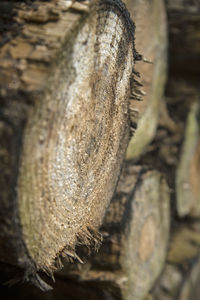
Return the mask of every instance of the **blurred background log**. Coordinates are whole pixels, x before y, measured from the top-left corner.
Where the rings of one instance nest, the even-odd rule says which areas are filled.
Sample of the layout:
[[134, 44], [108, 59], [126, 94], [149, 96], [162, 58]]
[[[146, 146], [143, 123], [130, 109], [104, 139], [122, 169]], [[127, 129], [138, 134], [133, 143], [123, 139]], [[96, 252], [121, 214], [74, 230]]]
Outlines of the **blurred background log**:
[[167, 35], [166, 14], [163, 0], [154, 0], [150, 2], [147, 0], [134, 1], [131, 0], [127, 1], [127, 6], [136, 25], [136, 37], [135, 41], [137, 49], [150, 63], [138, 62], [135, 69], [140, 73], [140, 80], [142, 85], [141, 90], [144, 91], [141, 102], [134, 103], [134, 112], [136, 113], [139, 120], [137, 130], [129, 144], [127, 151], [126, 158], [127, 160], [136, 159], [146, 150], [146, 146], [151, 142], [155, 134], [158, 122], [159, 113], [162, 102], [162, 98], [164, 91], [167, 73]]
[[[200, 41], [199, 37], [200, 21], [200, 5], [198, 1], [167, 1], [167, 5], [169, 20], [169, 37], [170, 41], [169, 45], [169, 63], [170, 73], [168, 86], [169, 106], [171, 107], [170, 112], [174, 117], [175, 123], [179, 117], [179, 125], [182, 121], [182, 126], [184, 126], [184, 131], [181, 143], [179, 160], [177, 168], [176, 181], [177, 212], [180, 217], [188, 215], [195, 217], [199, 217], [200, 189], [199, 191], [200, 173], [200, 152], [199, 148], [200, 134], [199, 112], [200, 94], [199, 81], [200, 71]], [[180, 115], [175, 117], [175, 113], [171, 112], [173, 108]]]
[[165, 267], [161, 276], [159, 280], [149, 295], [149, 299], [160, 300], [186, 300], [193, 299], [198, 300], [199, 296], [199, 286], [200, 270], [199, 261], [200, 239], [200, 225], [199, 221], [193, 221], [186, 223], [182, 221], [175, 224], [175, 231], [172, 235], [168, 254]]
[[199, 101], [194, 101], [191, 105], [191, 107], [187, 117], [185, 131], [184, 140], [182, 145], [180, 159], [179, 164], [177, 168], [176, 181], [177, 212], [180, 217], [187, 215], [190, 215], [194, 217], [200, 217], [200, 188], [199, 184], [200, 176], [200, 120], [199, 118], [200, 114], [200, 110]]
[[[66, 271], [69, 267], [62, 271], [59, 275], [75, 277], [82, 282], [91, 283], [98, 288], [102, 286], [105, 292], [113, 299], [142, 299], [150, 289], [162, 270], [165, 260], [169, 236], [170, 215], [169, 202], [169, 190], [166, 182], [159, 172], [149, 170], [139, 166], [135, 166], [130, 164], [125, 164], [122, 172], [115, 196], [112, 201], [106, 214], [101, 231], [104, 237], [103, 243], [98, 253], [89, 258], [84, 265], [79, 265], [77, 270]], [[83, 299], [80, 294], [79, 299]]]
[[[199, 161], [199, 105], [200, 101], [199, 94], [200, 59], [199, 28], [199, 22], [200, 8], [199, 1], [166, 1], [168, 14], [169, 26], [169, 74], [167, 88], [165, 95], [167, 112], [167, 116], [162, 110], [160, 125], [157, 134], [157, 139], [160, 140], [159, 153], [163, 160], [167, 153], [169, 158], [165, 162], [166, 172], [171, 191], [172, 207], [171, 216], [172, 222], [170, 243], [165, 267], [160, 278], [151, 291], [144, 300], [173, 300], [177, 299], [182, 300], [198, 300], [200, 295], [199, 286], [200, 275], [199, 273], [200, 267], [199, 263], [200, 243], [199, 203], [200, 199], [199, 184], [200, 180], [199, 169], [200, 171]], [[162, 138], [165, 134], [163, 128], [168, 128], [168, 138]]]

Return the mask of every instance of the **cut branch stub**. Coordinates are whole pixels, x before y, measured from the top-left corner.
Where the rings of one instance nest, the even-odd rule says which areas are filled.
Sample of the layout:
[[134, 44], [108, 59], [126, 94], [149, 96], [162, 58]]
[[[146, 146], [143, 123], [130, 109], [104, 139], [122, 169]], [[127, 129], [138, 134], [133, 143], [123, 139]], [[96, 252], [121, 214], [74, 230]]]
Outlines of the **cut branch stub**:
[[93, 1], [89, 13], [85, 16], [66, 42], [59, 59], [53, 67], [53, 71], [48, 82], [49, 87], [45, 93], [43, 99], [39, 99], [30, 113], [25, 130], [18, 183], [18, 198], [20, 219], [24, 238], [29, 254], [36, 263], [38, 269], [47, 270], [54, 270], [56, 257], [69, 254], [76, 257], [75, 250], [76, 243], [90, 244], [97, 232], [116, 185], [123, 159], [129, 139], [129, 126], [128, 103], [130, 91], [130, 80], [135, 59], [134, 38], [134, 26], [124, 6], [118, 1]]

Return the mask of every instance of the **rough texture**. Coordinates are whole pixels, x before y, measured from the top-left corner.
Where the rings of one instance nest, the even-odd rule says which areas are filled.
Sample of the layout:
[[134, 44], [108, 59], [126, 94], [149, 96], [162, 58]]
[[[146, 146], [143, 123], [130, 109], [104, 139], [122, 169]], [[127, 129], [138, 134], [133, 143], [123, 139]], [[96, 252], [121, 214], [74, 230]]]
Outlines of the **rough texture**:
[[47, 3], [37, 1], [33, 2], [0, 1], [0, 13], [1, 19], [0, 28], [3, 32], [0, 42], [0, 99], [1, 103], [0, 108], [0, 140], [1, 144], [0, 163], [1, 174], [0, 179], [1, 190], [0, 235], [0, 244], [1, 280], [5, 281], [14, 278], [13, 282], [20, 280], [30, 281], [43, 289], [47, 289], [47, 285], [43, 284], [39, 277], [34, 275], [37, 269], [34, 262], [30, 257], [23, 239], [19, 215], [18, 203], [16, 187], [19, 170], [19, 163], [22, 146], [23, 130], [28, 117], [29, 111], [36, 102], [41, 100], [46, 88], [47, 80], [50, 72], [54, 66], [55, 57], [59, 56], [62, 46], [72, 30], [80, 22], [81, 14], [75, 14], [71, 12], [66, 12], [65, 8], [51, 2]]
[[[44, 289], [48, 288], [41, 281], [36, 273], [40, 269], [50, 272], [62, 265], [60, 258], [66, 256], [70, 259], [79, 259], [75, 251], [75, 246], [81, 243], [97, 245], [101, 239], [98, 229], [115, 188], [130, 135], [129, 104], [129, 97], [135, 60], [141, 58], [134, 49], [134, 25], [124, 4], [120, 1], [91, 1], [91, 6], [88, 6], [88, 1], [50, 1], [0, 1], [0, 29], [2, 33], [0, 40], [0, 140], [1, 144], [0, 159], [1, 176], [0, 259], [3, 272], [8, 269], [4, 264], [13, 270], [7, 279], [15, 277], [15, 281], [21, 279], [32, 282]], [[133, 132], [136, 126], [132, 116]], [[21, 268], [15, 270], [16, 266]]]
[[51, 76], [46, 83], [47, 87], [42, 99], [38, 99], [37, 103], [30, 112], [24, 135], [17, 191], [20, 217], [24, 238], [29, 254], [36, 263], [38, 269], [47, 270], [53, 270], [56, 258], [59, 265], [59, 256], [71, 256], [76, 258], [75, 247], [77, 243], [89, 244], [93, 242], [98, 243], [98, 236], [97, 231], [113, 193], [117, 182], [122, 162], [129, 138], [129, 118], [128, 109], [130, 89], [130, 81], [136, 53], [134, 47], [134, 26], [124, 6], [120, 1], [93, 1], [88, 15], [84, 16], [79, 25], [68, 38]]
[[[165, 180], [159, 172], [149, 170], [141, 166], [135, 166], [129, 163], [124, 165], [117, 188], [116, 193], [112, 200], [104, 219], [103, 226], [100, 228], [104, 238], [102, 245], [97, 254], [93, 254], [90, 258], [84, 260], [86, 264], [70, 267], [68, 266], [58, 275], [64, 278], [68, 277], [75, 278], [89, 286], [93, 283], [93, 286], [97, 288], [102, 287], [106, 295], [112, 299], [143, 299], [154, 283], [160, 274], [164, 264], [166, 256], [169, 234], [170, 219], [169, 198], [169, 190]], [[102, 300], [106, 298], [101, 296]], [[79, 295], [81, 300], [83, 298]]]
[[127, 277], [127, 281], [123, 292], [124, 296], [123, 298], [128, 300], [139, 299], [143, 299], [161, 273], [165, 262], [168, 245], [170, 222], [169, 195], [169, 190], [165, 180], [157, 171], [149, 171], [140, 178], [141, 182], [135, 191], [134, 198], [131, 208], [133, 215], [132, 219], [127, 229], [125, 240], [122, 247], [122, 252], [121, 263]]

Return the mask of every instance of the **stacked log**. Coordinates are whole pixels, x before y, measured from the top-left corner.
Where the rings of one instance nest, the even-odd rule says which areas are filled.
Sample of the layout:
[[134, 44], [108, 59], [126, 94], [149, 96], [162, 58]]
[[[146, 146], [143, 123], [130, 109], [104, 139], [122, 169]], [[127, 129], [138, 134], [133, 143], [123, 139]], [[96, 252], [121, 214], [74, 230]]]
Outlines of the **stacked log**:
[[[118, 110], [113, 110], [113, 96], [112, 77], [117, 78], [120, 68], [117, 73], [111, 68], [115, 58], [110, 58], [106, 80], [102, 77], [94, 78], [93, 94], [106, 89], [108, 96], [108, 106], [96, 103], [97, 110], [92, 114], [93, 102], [88, 100], [90, 86], [84, 76], [91, 73], [87, 54], [91, 53], [84, 38], [87, 32], [89, 43], [93, 44], [93, 26], [96, 21], [95, 9], [90, 16], [90, 7], [87, 2], [58, 1], [26, 3], [22, 4], [4, 1], [0, 4], [2, 20], [10, 23], [2, 37], [1, 58], [1, 93], [0, 138], [1, 142], [0, 163], [2, 171], [1, 182], [1, 239], [0, 244], [1, 282], [12, 279], [9, 283], [25, 280], [37, 286], [18, 285], [11, 288], [1, 287], [4, 299], [14, 299], [16, 292], [20, 299], [46, 299], [149, 300], [199, 300], [200, 260], [200, 117], [199, 85], [200, 47], [198, 36], [200, 23], [198, 1], [163, 1], [127, 0], [126, 5], [135, 24], [135, 46], [130, 46], [136, 57], [128, 56], [134, 63], [134, 81], [132, 95], [128, 89], [116, 101], [121, 101]], [[56, 124], [64, 124], [60, 133], [70, 126], [69, 139], [64, 144], [69, 147], [75, 139], [80, 144], [80, 151], [72, 153], [77, 159], [78, 188], [73, 190], [75, 172], [70, 180], [65, 182], [69, 191], [74, 192], [72, 201], [59, 201], [64, 195], [59, 188], [55, 195], [53, 183], [64, 184], [55, 175], [61, 178], [66, 170], [61, 165], [49, 167], [58, 152], [55, 148]], [[76, 57], [74, 65], [83, 68], [82, 77], [75, 84], [80, 96], [88, 101], [87, 106], [73, 97], [74, 89], [70, 94], [75, 104], [70, 107], [74, 117], [63, 122], [65, 112], [53, 106], [53, 99], [64, 101], [69, 92], [74, 70], [71, 66], [72, 57]], [[169, 47], [169, 74], [165, 93], [167, 54], [167, 28], [165, 10], [168, 15]], [[101, 140], [104, 125], [94, 126], [90, 118], [94, 117], [100, 113], [99, 124], [105, 113], [105, 134]], [[116, 149], [110, 141], [114, 130], [121, 146]], [[129, 128], [128, 109], [130, 114], [130, 124], [134, 132], [128, 146]], [[57, 223], [61, 224], [62, 230], [53, 232]], [[60, 157], [66, 165], [68, 161], [61, 152]], [[48, 290], [53, 285], [53, 290], [45, 293], [37, 289]], [[122, 85], [114, 97], [121, 95]], [[122, 106], [124, 114], [116, 113]], [[53, 206], [49, 205], [53, 193]], [[97, 148], [103, 153], [99, 158]], [[47, 152], [41, 157], [42, 148]], [[80, 47], [85, 55], [80, 56]], [[130, 71], [127, 63], [126, 74]], [[126, 159], [122, 162], [127, 148]], [[68, 170], [74, 171], [71, 164]], [[96, 195], [90, 198], [94, 190]], [[76, 224], [70, 229], [74, 220]], [[95, 176], [93, 181], [91, 170]]]
[[84, 264], [79, 266], [78, 271], [72, 268], [70, 272], [66, 270], [68, 276], [77, 278], [77, 280], [92, 283], [97, 286], [102, 285], [105, 294], [110, 295], [111, 298], [120, 297], [124, 299], [142, 299], [146, 294], [160, 274], [163, 265], [165, 261], [169, 236], [170, 218], [169, 211], [169, 190], [166, 182], [159, 172], [130, 164], [125, 164], [120, 179], [115, 196], [112, 201], [104, 219], [103, 225], [101, 229], [104, 239], [103, 243], [97, 254], [86, 260]]
[[177, 299], [181, 300], [190, 299], [199, 299], [199, 281], [200, 277], [199, 272], [200, 229], [199, 214], [199, 178], [199, 160], [200, 156], [199, 145], [200, 136], [199, 131], [200, 126], [199, 121], [199, 86], [198, 82], [200, 61], [199, 62], [200, 45], [197, 37], [199, 25], [199, 14], [200, 8], [198, 2], [183, 1], [177, 2], [168, 1], [167, 6], [168, 10], [170, 39], [169, 43], [170, 47], [170, 71], [167, 91], [166, 96], [166, 100], [170, 115], [173, 119], [175, 125], [173, 130], [178, 150], [176, 153], [176, 161], [173, 174], [173, 186], [172, 197], [174, 204], [174, 218], [166, 263], [161, 277], [146, 299], [159, 299], [168, 300]]
[[147, 63], [142, 62], [138, 62], [135, 69], [139, 72], [140, 76], [142, 96], [142, 101], [133, 104], [133, 112], [137, 113], [139, 121], [138, 122], [138, 128], [128, 146], [126, 157], [127, 160], [138, 159], [146, 150], [147, 145], [151, 142], [154, 137], [158, 123], [159, 113], [162, 103], [162, 97], [164, 92], [164, 88], [166, 80], [167, 62], [167, 38], [166, 15], [163, 1], [157, 1], [155, 0], [151, 2], [143, 0], [144, 1], [127, 1], [127, 6], [136, 25], [136, 45], [137, 49], [144, 57]]

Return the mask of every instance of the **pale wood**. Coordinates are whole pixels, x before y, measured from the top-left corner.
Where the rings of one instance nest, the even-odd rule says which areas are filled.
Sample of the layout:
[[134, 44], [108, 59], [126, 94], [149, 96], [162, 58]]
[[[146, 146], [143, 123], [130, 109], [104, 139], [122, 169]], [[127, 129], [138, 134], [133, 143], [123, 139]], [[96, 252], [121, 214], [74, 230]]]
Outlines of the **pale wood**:
[[147, 294], [160, 274], [164, 264], [168, 245], [170, 219], [169, 210], [169, 191], [165, 179], [156, 171], [150, 171], [146, 170], [141, 167], [128, 164], [124, 168], [118, 185], [116, 194], [111, 203], [104, 220], [102, 230], [104, 236], [104, 240], [98, 254], [92, 256], [84, 265], [80, 265], [77, 271], [72, 267], [71, 271], [66, 267], [62, 274], [65, 276], [75, 277], [86, 284], [93, 282], [95, 287], [105, 286], [105, 289], [110, 297], [114, 297], [117, 295], [122, 299], [132, 300], [141, 299]]
[[[1, 263], [17, 266], [25, 270], [25, 274], [21, 271], [12, 273], [9, 279], [13, 277], [18, 281], [20, 277], [25, 280], [30, 280], [29, 275], [36, 272], [35, 264], [29, 254], [26, 247], [22, 230], [21, 221], [19, 217], [19, 210], [17, 192], [17, 179], [19, 172], [19, 166], [21, 158], [21, 148], [23, 141], [24, 128], [30, 113], [35, 104], [42, 100], [45, 92], [49, 87], [49, 74], [55, 69], [65, 42], [72, 35], [72, 30], [78, 26], [83, 15], [81, 14], [70, 12], [60, 3], [55, 3], [51, 2], [47, 3], [35, 2], [30, 6], [22, 3], [15, 3], [7, 1], [1, 1], [0, 6], [1, 17], [8, 26], [5, 25], [5, 33], [1, 36], [0, 61], [0, 85], [1, 107], [1, 124], [0, 128], [1, 152], [0, 169], [1, 167], [1, 218], [0, 259]], [[31, 156], [33, 149], [30, 149]], [[2, 265], [3, 270], [6, 268]]]
[[140, 74], [140, 78], [138, 78], [142, 85], [141, 89], [144, 93], [142, 96], [142, 101], [133, 104], [133, 112], [137, 117], [139, 121], [137, 130], [130, 142], [127, 150], [126, 159], [137, 159], [145, 150], [147, 146], [152, 140], [155, 135], [156, 131], [161, 104], [165, 86], [167, 70], [167, 35], [166, 18], [164, 2], [159, 0], [154, 0], [150, 2], [146, 0], [140, 1], [127, 1], [127, 4], [133, 19], [136, 25], [136, 38], [135, 42], [138, 50], [144, 57], [152, 63], [146, 63], [143, 61], [137, 63], [136, 69]]
[[[75, 251], [76, 244], [99, 245], [101, 238], [98, 229], [116, 186], [130, 136], [129, 102], [135, 61], [139, 58], [134, 45], [134, 25], [122, 3], [97, 1], [89, 3], [76, 3], [68, 8], [66, 1], [58, 1], [26, 3], [10, 3], [6, 1], [1, 3], [4, 18], [8, 18], [7, 11], [13, 11], [13, 22], [16, 33], [12, 32], [12, 26], [7, 28], [0, 54], [1, 72], [0, 76], [1, 84], [0, 88], [2, 100], [1, 114], [2, 126], [1, 131], [2, 140], [5, 146], [2, 150], [3, 184], [9, 177], [8, 184], [3, 188], [1, 206], [3, 227], [0, 251], [2, 263], [11, 260], [5, 250], [9, 248], [15, 254], [12, 263], [18, 265], [27, 271], [26, 278], [31, 278], [33, 273], [38, 282], [36, 271], [42, 270], [50, 274], [62, 265], [60, 258], [67, 256], [74, 259], [79, 259]], [[3, 160], [9, 161], [5, 169]]]
[[200, 188], [199, 184], [200, 180], [200, 126], [199, 117], [200, 107], [198, 101], [194, 101], [192, 105], [188, 114], [185, 131], [183, 144], [182, 144], [179, 164], [177, 168], [176, 179], [176, 187], [177, 207], [177, 211], [179, 216], [192, 215], [190, 216], [196, 217], [200, 216]]

